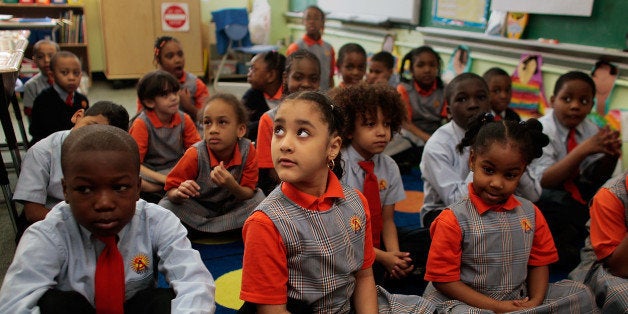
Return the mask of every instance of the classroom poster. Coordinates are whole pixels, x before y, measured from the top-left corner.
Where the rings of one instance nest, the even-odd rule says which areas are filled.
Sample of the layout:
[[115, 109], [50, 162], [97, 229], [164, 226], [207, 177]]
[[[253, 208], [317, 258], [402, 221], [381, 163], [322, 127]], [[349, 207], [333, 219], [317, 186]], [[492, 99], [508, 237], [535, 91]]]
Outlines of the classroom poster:
[[161, 9], [162, 31], [166, 31], [185, 32], [189, 31], [190, 27], [190, 21], [189, 8], [188, 3], [177, 3], [165, 2], [161, 4]]
[[482, 28], [486, 27], [488, 16], [490, 1], [488, 0], [433, 0], [433, 21], [437, 23], [461, 26]]

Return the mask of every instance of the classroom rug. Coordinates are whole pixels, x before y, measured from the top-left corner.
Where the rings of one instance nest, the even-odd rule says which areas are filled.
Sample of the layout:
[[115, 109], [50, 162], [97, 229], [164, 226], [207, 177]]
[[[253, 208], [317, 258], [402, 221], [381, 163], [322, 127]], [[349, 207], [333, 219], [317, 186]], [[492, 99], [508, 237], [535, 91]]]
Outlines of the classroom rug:
[[[243, 303], [239, 298], [242, 274], [243, 242], [239, 233], [231, 233], [208, 238], [196, 239], [192, 241], [192, 246], [199, 252], [204, 263], [214, 278], [216, 285], [215, 299], [216, 303], [216, 314], [229, 314], [236, 313]], [[423, 183], [420, 178], [420, 172], [418, 167], [401, 176], [406, 192], [406, 199], [398, 204], [394, 219], [396, 224], [400, 228], [415, 228], [420, 226], [420, 217], [419, 213], [423, 198]], [[160, 286], [166, 285], [164, 278], [160, 275]]]

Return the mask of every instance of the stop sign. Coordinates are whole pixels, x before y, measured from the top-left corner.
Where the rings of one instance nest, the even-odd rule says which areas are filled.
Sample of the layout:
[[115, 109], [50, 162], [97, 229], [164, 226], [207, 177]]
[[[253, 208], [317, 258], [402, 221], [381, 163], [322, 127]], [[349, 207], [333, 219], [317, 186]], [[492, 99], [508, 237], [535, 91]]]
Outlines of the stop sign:
[[181, 4], [171, 3], [166, 6], [162, 7], [162, 16], [163, 24], [164, 28], [171, 30], [183, 30], [188, 27], [189, 19], [187, 10]]

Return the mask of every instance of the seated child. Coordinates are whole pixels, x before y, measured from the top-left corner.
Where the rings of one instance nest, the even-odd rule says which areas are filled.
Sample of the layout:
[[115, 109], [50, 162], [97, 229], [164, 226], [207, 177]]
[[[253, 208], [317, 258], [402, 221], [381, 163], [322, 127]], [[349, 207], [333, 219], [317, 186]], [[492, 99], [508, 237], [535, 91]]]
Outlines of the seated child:
[[[144, 197], [150, 197], [150, 201], [158, 202], [164, 192], [164, 186], [167, 174], [183, 155], [186, 149], [201, 139], [193, 121], [190, 116], [179, 110], [180, 90], [179, 82], [170, 73], [160, 70], [156, 70], [143, 76], [138, 83], [137, 89], [138, 97], [144, 108], [132, 122], [129, 132], [138, 144], [140, 152], [140, 171], [142, 179], [142, 192], [147, 192]], [[158, 197], [147, 193], [158, 193]]]
[[[241, 311], [245, 313], [308, 313], [376, 313], [387, 305], [384, 301], [378, 303], [378, 291], [375, 285], [371, 267], [375, 258], [371, 234], [370, 216], [367, 202], [362, 193], [341, 183], [336, 175], [343, 173], [340, 159], [341, 137], [344, 121], [340, 107], [335, 105], [323, 94], [308, 91], [291, 95], [280, 105], [275, 118], [275, 128], [271, 147], [277, 172], [282, 182], [256, 209], [246, 222], [243, 229], [244, 251], [240, 299], [246, 301]], [[433, 311], [432, 305], [415, 296], [412, 301], [395, 308], [402, 313]], [[396, 302], [398, 298], [387, 299]], [[388, 296], [384, 291], [380, 296]]]
[[109, 101], [99, 101], [86, 110], [80, 109], [74, 114], [71, 120], [74, 126], [71, 130], [58, 131], [43, 139], [30, 147], [25, 156], [15, 189], [13, 200], [20, 202], [24, 205], [23, 213], [28, 225], [43, 219], [52, 207], [63, 200], [64, 196], [61, 182], [63, 177], [61, 169], [61, 145], [71, 132], [86, 125], [97, 124], [110, 124], [127, 132], [128, 127], [129, 115], [124, 107]]
[[593, 122], [586, 118], [591, 111], [596, 90], [593, 80], [583, 72], [573, 71], [560, 76], [556, 82], [553, 95], [550, 99], [554, 110], [538, 120], [543, 124], [543, 132], [549, 136], [551, 144], [544, 148], [543, 156], [531, 164], [530, 169], [542, 188], [542, 193], [537, 205], [545, 216], [555, 239], [560, 258], [557, 268], [570, 272], [579, 262], [579, 252], [587, 235], [585, 225], [589, 218], [588, 202], [600, 186], [609, 179], [617, 164], [621, 151], [621, 141], [618, 132], [611, 131], [608, 127], [600, 129]]
[[[314, 54], [304, 49], [300, 49], [289, 55], [287, 59], [285, 70], [282, 75], [284, 80], [284, 97], [298, 91], [317, 91], [319, 88], [319, 84], [321, 76], [321, 70], [319, 61]], [[258, 186], [261, 188], [266, 196], [280, 183], [273, 165], [270, 148], [273, 132], [273, 120], [278, 107], [269, 110], [262, 115], [259, 122], [256, 144], [258, 164], [260, 170]]]
[[627, 179], [628, 173], [624, 173], [608, 182], [594, 195], [590, 209], [590, 236], [586, 239], [586, 244], [581, 253], [581, 264], [569, 274], [569, 278], [586, 284], [597, 297], [597, 304], [604, 313], [618, 313], [625, 312], [628, 307], [628, 263], [626, 263], [628, 256], [628, 190]]
[[286, 56], [289, 56], [296, 51], [304, 49], [315, 55], [319, 61], [321, 69], [320, 74], [320, 88], [323, 92], [334, 87], [334, 72], [336, 67], [335, 58], [335, 52], [333, 46], [321, 38], [324, 30], [325, 18], [325, 14], [318, 6], [312, 5], [306, 8], [303, 12], [302, 22], [305, 27], [305, 33], [301, 39], [289, 45], [286, 51]]
[[341, 47], [338, 54], [338, 58], [336, 62], [340, 76], [342, 77], [342, 81], [338, 86], [342, 87], [359, 83], [363, 80], [366, 73], [367, 60], [367, 56], [366, 52], [362, 46], [356, 43], [347, 43]]
[[165, 185], [166, 197], [159, 202], [160, 205], [172, 211], [194, 232], [221, 232], [241, 228], [249, 215], [258, 204], [264, 199], [264, 195], [256, 186], [258, 178], [258, 169], [255, 149], [251, 141], [243, 137], [246, 132], [246, 110], [237, 98], [230, 94], [217, 94], [211, 98], [203, 110], [202, 118], [204, 139], [191, 146], [167, 176]]
[[381, 51], [371, 56], [368, 72], [366, 76], [366, 82], [370, 84], [381, 83], [390, 85], [396, 87], [399, 83], [398, 77], [394, 75], [395, 57], [390, 53], [386, 51]]
[[[154, 57], [153, 62], [160, 69], [172, 74], [179, 82], [181, 86], [178, 92], [180, 99], [179, 104], [180, 110], [188, 114], [195, 121], [197, 121], [197, 115], [209, 97], [209, 90], [203, 81], [195, 75], [184, 70], [185, 64], [185, 58], [181, 43], [176, 38], [169, 36], [162, 36], [157, 38], [154, 44]], [[138, 113], [143, 107], [140, 100], [138, 103]]]
[[445, 90], [444, 98], [448, 103], [447, 110], [451, 116], [452, 120], [436, 130], [426, 143], [420, 165], [421, 172], [424, 183], [424, 202], [421, 211], [423, 226], [428, 227], [437, 215], [447, 206], [463, 198], [467, 193], [466, 182], [469, 171], [468, 157], [470, 152], [466, 149], [459, 153], [456, 146], [462, 139], [468, 127], [469, 121], [478, 114], [489, 112], [489, 98], [488, 87], [481, 77], [472, 73], [464, 73], [455, 77], [447, 86]]
[[520, 313], [569, 313], [577, 309], [584, 314], [596, 311], [593, 295], [587, 287], [575, 281], [565, 280], [552, 284], [548, 284], [549, 272], [548, 265], [559, 259], [551, 234], [542, 214], [530, 201], [513, 195], [526, 166], [534, 159], [542, 155], [542, 147], [548, 144], [549, 138], [541, 132], [543, 126], [533, 118], [523, 123], [505, 120], [494, 122], [492, 115], [488, 114], [473, 121], [459, 146], [470, 146], [469, 166], [473, 172], [473, 180], [468, 186], [468, 195], [452, 204], [437, 217], [429, 229], [432, 237], [425, 278], [430, 281], [423, 296], [435, 303], [439, 312], [448, 313], [478, 313], [483, 310], [499, 313], [516, 311]]
[[344, 172], [340, 182], [359, 190], [365, 195], [369, 204], [373, 244], [375, 249], [375, 263], [373, 267], [376, 283], [383, 286], [385, 275], [396, 280], [408, 276], [414, 269], [410, 253], [401, 251], [394, 219], [395, 204], [405, 198], [405, 192], [398, 167], [389, 156], [381, 154], [394, 133], [398, 131], [405, 116], [405, 108], [396, 90], [386, 84], [369, 85], [364, 83], [330, 91], [330, 96], [333, 102], [342, 109], [347, 123], [343, 136], [343, 146], [341, 150]]
[[521, 121], [521, 119], [517, 113], [508, 107], [511, 101], [511, 97], [512, 93], [511, 88], [512, 82], [509, 74], [500, 68], [495, 67], [486, 71], [483, 75], [483, 77], [487, 84], [489, 89], [491, 113], [492, 113], [496, 121], [503, 119], [515, 121]]
[[275, 51], [271, 51], [255, 55], [252, 59], [247, 76], [247, 81], [251, 86], [242, 97], [242, 101], [249, 113], [249, 121], [247, 125], [248, 132], [247, 137], [252, 140], [256, 139], [258, 131], [258, 126], [261, 116], [267, 111], [278, 106], [283, 94], [283, 77], [286, 61], [286, 57], [280, 53]]
[[[213, 313], [215, 309], [214, 296], [215, 285], [198, 252], [191, 247], [184, 228], [174, 214], [158, 206], [139, 199], [140, 184], [139, 175], [139, 152], [134, 140], [123, 130], [112, 126], [100, 125], [89, 125], [71, 132], [62, 145], [61, 156], [65, 202], [54, 207], [44, 220], [36, 223], [27, 229], [18, 245], [14, 259], [8, 270], [0, 292], [0, 313], [42, 312], [83, 313], [180, 313], [184, 312]], [[156, 288], [156, 270], [163, 273], [171, 288]]]
[[[403, 58], [399, 72], [402, 82], [396, 87], [406, 105], [408, 114], [400, 132], [396, 134], [384, 153], [392, 157], [400, 166], [402, 173], [407, 173], [413, 168], [420, 164], [425, 143], [443, 123], [446, 117], [445, 111], [444, 84], [440, 76], [442, 65], [442, 61], [437, 53], [430, 46], [421, 46], [410, 51]], [[409, 62], [412, 80], [403, 79], [405, 68]]]
[[[437, 130], [426, 144], [420, 166], [422, 178], [424, 182], [424, 202], [421, 212], [423, 226], [428, 227], [435, 218], [447, 205], [456, 202], [468, 194], [466, 186], [471, 179], [468, 161], [469, 149], [464, 147], [457, 148], [456, 143], [461, 141], [467, 129], [470, 119], [479, 114], [489, 112], [489, 94], [487, 85], [482, 77], [472, 73], [464, 73], [455, 77], [447, 86], [445, 92], [445, 98], [448, 103], [448, 112], [452, 116], [452, 120]], [[530, 172], [526, 170], [522, 176], [515, 194], [532, 201], [538, 200], [541, 190]]]
[[44, 39], [36, 42], [33, 46], [33, 60], [39, 69], [39, 73], [30, 78], [24, 85], [23, 103], [24, 113], [30, 120], [31, 117], [34, 100], [43, 90], [53, 86], [53, 79], [50, 67], [50, 62], [52, 58], [60, 49], [57, 43], [48, 39]]
[[71, 129], [73, 125], [72, 117], [76, 111], [88, 108], [88, 99], [82, 94], [77, 92], [82, 76], [81, 63], [77, 56], [70, 52], [66, 51], [60, 51], [53, 56], [50, 62], [50, 70], [54, 79], [54, 84], [40, 92], [33, 103], [32, 118], [29, 130], [32, 137], [32, 143], [31, 145], [53, 133], [58, 131]]

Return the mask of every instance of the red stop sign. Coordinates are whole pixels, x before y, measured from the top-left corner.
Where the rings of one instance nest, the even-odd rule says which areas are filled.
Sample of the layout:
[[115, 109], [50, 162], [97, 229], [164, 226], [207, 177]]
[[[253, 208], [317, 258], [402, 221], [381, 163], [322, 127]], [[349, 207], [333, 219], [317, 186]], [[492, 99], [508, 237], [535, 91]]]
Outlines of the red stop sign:
[[177, 5], [171, 5], [164, 10], [163, 18], [165, 23], [172, 28], [179, 28], [183, 26], [186, 22], [188, 18], [185, 11], [181, 6]]

